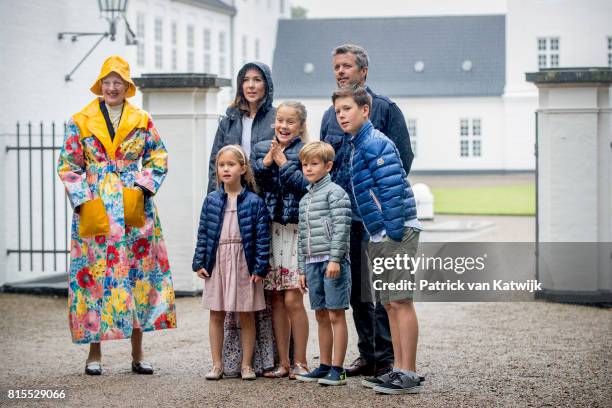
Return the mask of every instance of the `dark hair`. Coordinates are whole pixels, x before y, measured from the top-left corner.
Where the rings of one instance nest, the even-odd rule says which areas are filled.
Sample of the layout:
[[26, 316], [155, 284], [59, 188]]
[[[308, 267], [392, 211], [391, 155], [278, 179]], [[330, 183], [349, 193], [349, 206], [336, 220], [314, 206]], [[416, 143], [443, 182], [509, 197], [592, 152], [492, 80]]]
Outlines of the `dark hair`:
[[[351, 44], [345, 44], [338, 46], [333, 50], [332, 55], [334, 57], [340, 54], [345, 54], [352, 53], [355, 57], [355, 61], [357, 66], [360, 70], [364, 68], [368, 68], [369, 61], [368, 56], [366, 50], [362, 47], [357, 45]], [[365, 77], [367, 80], [367, 73]]]
[[248, 70], [253, 69], [257, 70], [261, 76], [264, 82], [264, 95], [260, 103], [259, 107], [263, 104], [266, 99], [268, 91], [268, 86], [266, 76], [260, 67], [254, 63], [246, 63], [240, 70], [237, 76], [236, 90], [236, 94], [234, 99], [230, 105], [230, 107], [235, 108], [242, 112], [246, 113], [250, 112], [249, 104], [245, 97], [243, 93], [242, 85], [245, 76]]
[[339, 98], [350, 97], [354, 100], [358, 107], [362, 107], [367, 105], [370, 112], [372, 107], [372, 99], [368, 92], [367, 92], [365, 88], [357, 85], [358, 86], [352, 86], [340, 88], [335, 90], [332, 95], [332, 103], [335, 104], [335, 101]]

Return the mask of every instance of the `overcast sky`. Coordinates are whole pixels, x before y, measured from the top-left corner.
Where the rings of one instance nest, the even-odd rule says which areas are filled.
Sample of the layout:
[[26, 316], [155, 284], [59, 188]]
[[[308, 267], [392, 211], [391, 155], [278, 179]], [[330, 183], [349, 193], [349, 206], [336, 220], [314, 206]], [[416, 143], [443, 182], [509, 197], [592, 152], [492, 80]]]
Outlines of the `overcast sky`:
[[293, 6], [300, 6], [307, 9], [309, 18], [359, 17], [382, 17], [428, 15], [484, 14], [504, 14], [506, 10], [506, 0], [290, 0]]

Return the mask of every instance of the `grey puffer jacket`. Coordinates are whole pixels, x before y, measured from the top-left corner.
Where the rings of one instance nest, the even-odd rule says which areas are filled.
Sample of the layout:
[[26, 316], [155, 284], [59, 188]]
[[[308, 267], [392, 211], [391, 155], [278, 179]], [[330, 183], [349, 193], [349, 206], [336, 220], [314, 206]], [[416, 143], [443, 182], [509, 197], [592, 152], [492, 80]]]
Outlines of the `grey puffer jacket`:
[[310, 184], [307, 192], [300, 201], [299, 212], [298, 259], [300, 274], [304, 273], [305, 260], [309, 257], [328, 255], [330, 261], [340, 262], [344, 256], [348, 254], [350, 243], [351, 209], [351, 204], [347, 193], [339, 186], [331, 181], [329, 173], [314, 185]]

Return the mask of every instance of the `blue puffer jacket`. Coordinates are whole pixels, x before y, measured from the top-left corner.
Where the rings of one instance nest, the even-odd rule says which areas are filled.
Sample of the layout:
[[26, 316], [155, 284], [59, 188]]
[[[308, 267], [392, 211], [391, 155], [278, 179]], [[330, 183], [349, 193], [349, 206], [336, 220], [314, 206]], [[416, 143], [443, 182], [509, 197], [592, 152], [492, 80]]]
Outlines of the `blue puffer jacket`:
[[[376, 94], [367, 86], [366, 90], [372, 98], [372, 105], [370, 113], [370, 120], [375, 128], [387, 136], [397, 147], [405, 172], [409, 174], [414, 156], [411, 147], [410, 137], [404, 117], [398, 106], [386, 96]], [[351, 147], [349, 141], [351, 135], [345, 135], [337, 121], [334, 106], [330, 106], [324, 114], [321, 124], [320, 139], [332, 145], [336, 153], [333, 168], [331, 173], [332, 181], [338, 184], [348, 192], [350, 191], [350, 176], [348, 171]]]
[[[269, 216], [263, 200], [255, 193], [244, 188], [237, 198], [237, 211], [240, 233], [250, 275], [255, 274], [263, 278], [267, 275], [269, 268], [270, 237], [269, 230]], [[225, 208], [228, 196], [222, 188], [207, 195], [204, 201], [201, 212], [196, 247], [192, 263], [193, 272], [203, 267], [210, 275], [213, 271], [217, 250], [222, 228]]]
[[251, 155], [251, 163], [258, 186], [265, 201], [268, 210], [273, 220], [282, 224], [297, 224], [299, 220], [299, 203], [306, 191], [308, 182], [303, 175], [299, 158], [299, 151], [303, 146], [300, 137], [296, 137], [287, 146], [284, 151], [287, 161], [280, 169], [274, 161], [269, 167], [264, 166], [263, 159], [268, 152], [272, 141], [268, 140], [257, 143], [253, 148]]
[[352, 148], [350, 166], [351, 186], [364, 227], [369, 235], [374, 235], [385, 230], [387, 235], [394, 241], [401, 241], [405, 222], [417, 218], [415, 198], [407, 179], [396, 147], [392, 141], [374, 127], [369, 120], [351, 140]]

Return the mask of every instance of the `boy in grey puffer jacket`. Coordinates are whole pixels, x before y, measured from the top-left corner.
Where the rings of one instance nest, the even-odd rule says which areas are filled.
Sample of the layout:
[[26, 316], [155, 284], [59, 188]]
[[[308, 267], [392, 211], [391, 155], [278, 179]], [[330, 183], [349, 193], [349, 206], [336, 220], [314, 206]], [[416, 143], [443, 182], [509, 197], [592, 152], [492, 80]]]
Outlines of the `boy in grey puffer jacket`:
[[345, 317], [345, 311], [349, 306], [351, 283], [349, 256], [351, 213], [351, 204], [347, 193], [339, 186], [332, 182], [329, 173], [333, 165], [334, 153], [332, 146], [323, 142], [317, 141], [306, 144], [299, 153], [303, 173], [310, 183], [307, 192], [300, 201], [299, 211], [298, 261], [300, 272], [300, 279], [303, 292], [308, 286], [311, 308], [315, 311], [319, 329], [320, 366], [309, 374], [295, 376], [299, 380], [309, 382], [317, 382], [322, 385], [346, 385], [346, 374], [343, 365], [348, 339], [348, 332]]

